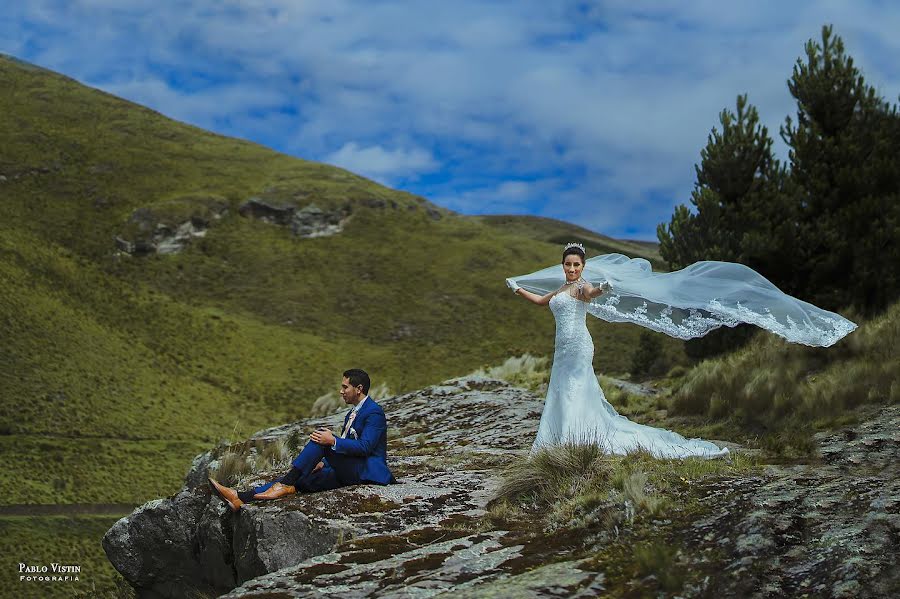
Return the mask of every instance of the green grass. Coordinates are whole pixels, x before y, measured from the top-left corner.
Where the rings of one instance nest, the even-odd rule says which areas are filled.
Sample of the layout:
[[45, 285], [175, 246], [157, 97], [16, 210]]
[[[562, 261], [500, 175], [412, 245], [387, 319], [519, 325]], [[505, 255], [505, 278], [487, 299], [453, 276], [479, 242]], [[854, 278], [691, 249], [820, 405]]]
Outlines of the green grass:
[[477, 218], [488, 225], [509, 232], [514, 232], [525, 237], [561, 245], [571, 242], [581, 242], [590, 253], [622, 253], [629, 256], [641, 255], [651, 261], [655, 270], [667, 271], [669, 267], [661, 260], [656, 243], [618, 240], [572, 224], [545, 217], [525, 215], [485, 215]]
[[[0, 285], [0, 364], [5, 378], [0, 390], [0, 442], [7, 457], [0, 472], [4, 503], [141, 502], [176, 491], [194, 455], [218, 442], [308, 415], [315, 400], [336, 389], [342, 370], [359, 365], [396, 393], [415, 389], [526, 353], [544, 357], [553, 351], [552, 315], [512, 296], [503, 284], [506, 277], [536, 270], [559, 259], [560, 237], [582, 232], [557, 220], [517, 229], [454, 214], [408, 193], [392, 190], [344, 170], [287, 156], [252, 143], [206, 132], [45, 70], [0, 56]], [[250, 198], [351, 213], [343, 232], [330, 238], [298, 239], [285, 228], [238, 216], [238, 208]], [[133, 241], [148, 234], [132, 216], [144, 213], [151, 222], [173, 226], [191, 217], [212, 218], [208, 233], [177, 255], [130, 257], [116, 251], [116, 235]], [[590, 326], [598, 345], [598, 369], [625, 373], [637, 333], [632, 327], [594, 322]], [[626, 244], [615, 249], [652, 258], [653, 247]], [[80, 527], [96, 543], [101, 531]]]
[[698, 415], [738, 430], [754, 433], [760, 437], [760, 444], [771, 452], [806, 455], [815, 449], [810, 436], [817, 430], [846, 423], [848, 412], [866, 403], [895, 403], [900, 401], [900, 302], [879, 316], [861, 323], [857, 330], [831, 348], [813, 348], [787, 343], [772, 335], [758, 334], [748, 346], [728, 356], [702, 362], [683, 376], [674, 386], [671, 407], [675, 414]]
[[[40, 517], [2, 516], [0, 520], [0, 534], [3, 558], [0, 579], [5, 596], [27, 599], [68, 598], [77, 595], [98, 597], [129, 597], [128, 588], [121, 592], [116, 592], [124, 582], [108, 561], [100, 543], [101, 538], [117, 518], [105, 516], [44, 516]], [[29, 564], [50, 566], [52, 562], [82, 566], [78, 581], [54, 582], [19, 581], [19, 562]]]
[[178, 491], [190, 465], [191, 457], [207, 449], [209, 444], [196, 441], [170, 440], [120, 440], [108, 438], [62, 438], [20, 435], [0, 436], [0, 449], [4, 458], [0, 488], [4, 504], [128, 503], [140, 504], [152, 498], [168, 496]]
[[524, 460], [514, 462], [505, 469], [502, 481], [495, 494], [490, 518], [499, 519], [528, 512], [530, 521], [539, 520], [548, 532], [561, 528], [578, 531], [610, 528], [621, 523], [622, 516], [617, 507], [628, 501], [637, 516], [655, 518], [664, 516], [671, 505], [677, 504], [683, 509], [687, 488], [705, 480], [748, 473], [757, 468], [756, 461], [740, 453], [723, 459], [659, 459], [641, 451], [622, 456], [604, 454], [599, 444], [586, 441], [565, 443], [541, 449]]

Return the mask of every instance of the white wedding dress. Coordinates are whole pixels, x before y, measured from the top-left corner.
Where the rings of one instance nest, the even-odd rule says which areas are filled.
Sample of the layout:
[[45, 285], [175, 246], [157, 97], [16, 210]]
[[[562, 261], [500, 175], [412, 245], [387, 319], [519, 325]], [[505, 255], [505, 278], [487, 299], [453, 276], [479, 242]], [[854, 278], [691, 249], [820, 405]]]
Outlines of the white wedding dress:
[[682, 458], [692, 456], [712, 458], [727, 455], [728, 449], [700, 439], [687, 439], [674, 432], [636, 423], [618, 414], [605, 397], [592, 367], [594, 346], [586, 325], [587, 303], [571, 295], [566, 288], [551, 298], [549, 306], [556, 320], [555, 352], [545, 404], [532, 452], [545, 446], [571, 442], [587, 442], [601, 445], [608, 454], [625, 454], [641, 448], [660, 458]]

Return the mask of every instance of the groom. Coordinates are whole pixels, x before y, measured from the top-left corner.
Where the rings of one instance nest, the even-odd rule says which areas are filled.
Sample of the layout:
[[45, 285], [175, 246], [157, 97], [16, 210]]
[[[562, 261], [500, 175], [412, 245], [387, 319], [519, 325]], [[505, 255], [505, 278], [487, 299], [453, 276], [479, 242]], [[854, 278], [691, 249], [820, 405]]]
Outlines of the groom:
[[329, 490], [344, 486], [363, 483], [388, 484], [396, 482], [387, 465], [386, 417], [382, 409], [368, 394], [370, 379], [367, 373], [360, 369], [350, 369], [343, 373], [340, 393], [343, 399], [352, 408], [345, 417], [341, 435], [335, 436], [328, 428], [320, 428], [310, 433], [310, 440], [292, 463], [292, 469], [283, 478], [240, 493], [210, 478], [209, 483], [222, 499], [228, 503], [233, 511], [238, 511], [244, 502], [274, 499], [301, 491], [309, 492]]

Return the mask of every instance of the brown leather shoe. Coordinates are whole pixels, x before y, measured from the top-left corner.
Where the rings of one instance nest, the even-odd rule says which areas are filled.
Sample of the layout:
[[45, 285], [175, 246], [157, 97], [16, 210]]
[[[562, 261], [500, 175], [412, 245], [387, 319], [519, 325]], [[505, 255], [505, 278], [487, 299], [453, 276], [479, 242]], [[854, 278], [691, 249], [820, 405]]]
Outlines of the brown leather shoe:
[[228, 503], [232, 511], [237, 512], [243, 504], [235, 490], [220, 484], [212, 478], [208, 478], [209, 482], [212, 489], [227, 503]]
[[296, 493], [296, 489], [294, 486], [284, 485], [281, 483], [276, 483], [264, 492], [255, 494], [253, 498], [258, 499], [267, 500], [276, 499], [287, 495]]

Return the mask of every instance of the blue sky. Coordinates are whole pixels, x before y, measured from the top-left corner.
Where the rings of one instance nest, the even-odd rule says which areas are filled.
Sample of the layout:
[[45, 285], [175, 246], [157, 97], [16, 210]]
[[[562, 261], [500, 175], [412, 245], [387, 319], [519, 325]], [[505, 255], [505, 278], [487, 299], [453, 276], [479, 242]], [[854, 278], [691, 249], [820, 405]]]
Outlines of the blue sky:
[[466, 214], [513, 213], [557, 217], [617, 237], [655, 239], [656, 224], [669, 220], [675, 204], [688, 203], [700, 150], [723, 107], [733, 108], [737, 94], [746, 92], [759, 110], [782, 158], [787, 155], [777, 129], [796, 110], [785, 83], [808, 38], [819, 38], [822, 24], [832, 23], [869, 82], [893, 102], [900, 93], [900, 4], [883, 1], [675, 2], [637, 1], [574, 2], [396, 1], [210, 0], [179, 2], [164, 0], [6, 0], [0, 28], [0, 50], [206, 129], [251, 140], [292, 155], [335, 164]]

